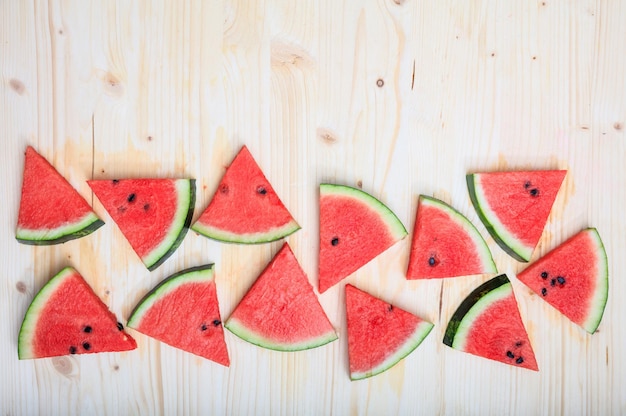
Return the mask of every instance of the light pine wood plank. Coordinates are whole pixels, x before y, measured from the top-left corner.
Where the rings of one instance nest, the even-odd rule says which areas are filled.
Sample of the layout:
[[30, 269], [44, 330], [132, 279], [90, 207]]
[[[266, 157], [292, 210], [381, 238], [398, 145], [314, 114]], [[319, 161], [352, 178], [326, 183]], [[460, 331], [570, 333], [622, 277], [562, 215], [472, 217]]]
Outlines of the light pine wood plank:
[[[623, 385], [626, 363], [619, 353], [625, 341], [621, 328], [624, 259], [624, 157], [625, 95], [624, 5], [609, 1], [558, 2], [460, 1], [284, 1], [78, 2], [33, 2], [0, 3], [0, 123], [4, 198], [0, 247], [4, 283], [0, 287], [3, 321], [0, 325], [0, 409], [9, 414], [59, 413], [68, 414], [622, 414], [626, 408]], [[250, 247], [221, 244], [190, 232], [175, 255], [153, 273], [147, 271], [85, 183], [85, 179], [151, 176], [197, 178], [196, 216], [206, 207], [226, 166], [245, 143], [303, 229], [287, 239], [317, 291], [318, 185], [326, 181], [358, 186], [387, 203], [412, 233], [418, 194], [425, 193], [449, 202], [472, 220], [486, 238], [500, 270], [509, 274], [541, 368], [537, 374], [456, 352], [440, 343], [448, 320], [463, 297], [489, 276], [422, 282], [404, 281], [410, 236], [345, 280], [436, 323], [433, 332], [415, 352], [386, 373], [365, 381], [349, 382], [348, 373], [343, 283], [319, 297], [340, 338], [327, 346], [297, 354], [263, 350], [225, 333], [232, 363], [228, 369], [137, 334], [137, 352], [17, 362], [17, 335], [23, 314], [36, 291], [65, 264], [75, 265], [114, 312], [124, 321], [137, 301], [162, 278], [184, 268], [215, 261], [222, 318], [226, 319], [283, 242]], [[534, 258], [538, 258], [584, 226], [598, 227], [609, 255], [610, 298], [599, 332], [591, 336], [574, 326], [513, 278], [525, 266], [509, 258], [487, 234], [470, 204], [463, 176], [469, 171], [519, 168], [564, 168], [569, 172]], [[26, 247], [14, 242], [25, 146], [34, 145], [92, 203], [107, 225], [87, 238], [53, 247]]]

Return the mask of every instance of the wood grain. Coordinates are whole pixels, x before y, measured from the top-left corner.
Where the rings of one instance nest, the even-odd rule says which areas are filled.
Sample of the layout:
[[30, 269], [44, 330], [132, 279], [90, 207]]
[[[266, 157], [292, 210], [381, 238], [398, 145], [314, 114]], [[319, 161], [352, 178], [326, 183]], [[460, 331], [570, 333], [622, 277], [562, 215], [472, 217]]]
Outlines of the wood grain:
[[[23, 1], [0, 1], [0, 145], [3, 197], [0, 233], [0, 409], [3, 414], [371, 414], [568, 414], [626, 414], [626, 367], [622, 296], [626, 296], [625, 269], [626, 137], [626, 2], [605, 0], [561, 1], [454, 0], [280, 1]], [[487, 235], [469, 201], [463, 176], [469, 171], [524, 168], [561, 168], [569, 171], [533, 260], [587, 225], [599, 228], [609, 257], [610, 297], [598, 334], [586, 335], [512, 278], [520, 309], [537, 354], [540, 373], [510, 367], [451, 350], [441, 343], [446, 324], [461, 298], [489, 276], [419, 282], [404, 280], [410, 239], [405, 239], [346, 280], [435, 323], [435, 329], [416, 351], [389, 371], [368, 380], [350, 383], [348, 375], [343, 283], [319, 297], [339, 335], [340, 340], [308, 352], [282, 353], [261, 349], [226, 333], [232, 364], [228, 369], [137, 334], [138, 351], [19, 362], [16, 354], [17, 336], [25, 310], [41, 286], [64, 265], [76, 266], [114, 312], [124, 319], [147, 290], [176, 270], [214, 261], [222, 314], [226, 318], [282, 243], [249, 246], [223, 245], [190, 232], [175, 255], [153, 273], [147, 271], [85, 183], [85, 179], [147, 176], [197, 178], [196, 218], [209, 201], [226, 166], [243, 143], [247, 145], [302, 229], [287, 239], [315, 288], [317, 284], [317, 186], [326, 181], [358, 186], [386, 202], [411, 232], [419, 193], [444, 199], [469, 217], [487, 239], [499, 269], [513, 275], [525, 266], [509, 258]], [[14, 238], [21, 183], [24, 149], [32, 144], [88, 199], [107, 224], [89, 237], [52, 247], [22, 246]]]

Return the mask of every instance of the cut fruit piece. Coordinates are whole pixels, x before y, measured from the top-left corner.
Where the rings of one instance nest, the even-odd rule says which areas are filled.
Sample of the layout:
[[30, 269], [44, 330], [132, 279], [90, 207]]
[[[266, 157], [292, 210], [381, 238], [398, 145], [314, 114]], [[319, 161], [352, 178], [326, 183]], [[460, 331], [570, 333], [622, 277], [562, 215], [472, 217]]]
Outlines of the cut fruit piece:
[[113, 180], [92, 180], [87, 182], [104, 207], [147, 268], [152, 271], [162, 264], [178, 248], [186, 234], [192, 218], [195, 200], [195, 179], [115, 179]]
[[192, 226], [193, 230], [207, 237], [217, 240], [234, 243], [254, 244], [274, 241], [291, 234], [300, 229], [300, 227], [283, 204], [247, 148], [244, 145], [240, 151], [226, 171], [209, 205]]
[[91, 353], [128, 351], [136, 348], [136, 342], [123, 328], [114, 315], [98, 297], [80, 274], [74, 268], [68, 267], [62, 270], [49, 281], [34, 298], [25, 315], [18, 338], [18, 359], [28, 359]]
[[518, 279], [529, 287], [551, 305], [572, 321], [580, 326], [590, 333], [594, 333], [599, 325], [603, 315], [608, 296], [608, 265], [606, 253], [601, 239], [596, 229], [590, 228], [578, 233], [532, 264], [518, 275]]
[[241, 338], [251, 343], [265, 348], [282, 351], [296, 351], [314, 348], [338, 339], [335, 331], [323, 310], [305, 274], [287, 243], [285, 243], [240, 302], [226, 322], [226, 328]]
[[471, 200], [480, 218], [489, 232], [501, 248], [518, 261], [528, 262], [543, 232], [555, 199], [567, 172], [563, 170], [544, 170], [542, 171], [521, 171], [478, 173], [467, 175], [467, 182]]
[[346, 288], [346, 314], [348, 338], [350, 376], [352, 380], [362, 379], [376, 375], [385, 371], [392, 367], [418, 347], [433, 328], [433, 324], [414, 315], [379, 299], [347, 283]]
[[538, 367], [532, 347], [522, 321], [512, 288], [511, 283], [505, 274], [493, 278], [476, 288], [460, 305], [450, 320], [445, 333], [443, 343], [455, 349], [478, 356], [502, 362], [511, 365], [538, 371]]
[[102, 226], [104, 222], [99, 219], [86, 201], [51, 164], [30, 146], [26, 148], [21, 196], [16, 233], [16, 238], [18, 242], [31, 245], [48, 245], [62, 243], [88, 235]]
[[407, 231], [401, 222], [392, 211], [379, 200], [361, 190], [343, 185], [320, 184], [320, 209], [319, 288], [321, 294], [331, 287], [360, 268], [407, 235]]
[[211, 360], [228, 367], [230, 362], [225, 340], [214, 277], [213, 265], [209, 264], [184, 270], [165, 279], [146, 295], [137, 305], [131, 314], [127, 326], [174, 347]]
[[421, 195], [419, 199], [407, 273], [407, 279], [421, 279], [440, 278], [492, 273], [497, 271], [490, 251], [485, 241], [473, 224], [459, 212], [447, 204], [437, 199]]

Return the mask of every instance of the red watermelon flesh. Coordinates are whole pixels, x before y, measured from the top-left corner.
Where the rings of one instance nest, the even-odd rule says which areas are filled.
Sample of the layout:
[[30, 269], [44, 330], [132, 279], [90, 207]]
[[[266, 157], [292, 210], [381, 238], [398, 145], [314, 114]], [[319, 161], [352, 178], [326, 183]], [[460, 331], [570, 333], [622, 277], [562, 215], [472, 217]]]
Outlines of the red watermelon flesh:
[[342, 185], [320, 184], [320, 212], [319, 225], [320, 229], [319, 266], [319, 292], [323, 292], [360, 268], [407, 235], [406, 229], [392, 211], [381, 202], [370, 195], [358, 189]]
[[578, 233], [532, 264], [518, 275], [518, 279], [529, 287], [543, 299], [558, 310], [564, 315], [590, 333], [594, 333], [599, 325], [603, 315], [608, 295], [608, 268], [607, 259], [603, 244], [596, 229], [590, 228]]
[[61, 243], [88, 235], [104, 224], [96, 215], [85, 200], [51, 164], [29, 145], [26, 150], [21, 197], [16, 234], [17, 240], [22, 243], [36, 245], [44, 245]]
[[474, 290], [460, 305], [450, 320], [446, 330], [443, 343], [451, 347], [478, 356], [505, 363], [511, 365], [538, 371], [536, 359], [527, 333], [524, 327], [514, 295], [511, 284], [506, 275], [500, 275], [484, 283]]
[[346, 287], [346, 313], [348, 341], [350, 376], [352, 380], [363, 379], [383, 372], [392, 367], [412, 352], [420, 344], [433, 328], [433, 324], [373, 296], [349, 284]]
[[528, 262], [542, 234], [558, 192], [567, 172], [563, 170], [542, 170], [537, 171], [520, 171], [477, 173], [466, 176], [471, 199], [480, 217], [487, 229], [499, 245], [510, 255], [520, 261]]
[[87, 182], [137, 254], [149, 270], [154, 270], [160, 265], [175, 251], [185, 236], [192, 218], [195, 200], [195, 179], [116, 179], [112, 180], [92, 180]]
[[407, 279], [419, 279], [440, 278], [489, 273], [495, 273], [496, 269], [489, 248], [480, 234], [467, 218], [447, 204], [436, 199], [421, 195], [419, 199], [407, 273]]
[[67, 267], [52, 278], [36, 296], [27, 311], [19, 333], [18, 346], [19, 359], [39, 358], [77, 354], [124, 351], [136, 349], [136, 343], [132, 337], [124, 331], [122, 325], [93, 291], [80, 274], [71, 267]]
[[294, 351], [314, 348], [338, 339], [335, 331], [322, 308], [305, 273], [302, 269], [288, 244], [285, 243], [237, 306], [226, 323], [226, 328], [241, 338], [249, 342], [266, 348], [283, 351]]
[[192, 227], [194, 231], [213, 239], [229, 242], [252, 244], [273, 241], [284, 237], [297, 231], [300, 227], [280, 199], [249, 151], [244, 145], [224, 174], [210, 203]]
[[137, 304], [128, 321], [128, 326], [138, 331], [172, 346], [205, 358], [226, 366], [230, 364], [229, 356], [225, 341], [212, 264], [184, 270], [169, 277], [163, 281], [152, 290]]

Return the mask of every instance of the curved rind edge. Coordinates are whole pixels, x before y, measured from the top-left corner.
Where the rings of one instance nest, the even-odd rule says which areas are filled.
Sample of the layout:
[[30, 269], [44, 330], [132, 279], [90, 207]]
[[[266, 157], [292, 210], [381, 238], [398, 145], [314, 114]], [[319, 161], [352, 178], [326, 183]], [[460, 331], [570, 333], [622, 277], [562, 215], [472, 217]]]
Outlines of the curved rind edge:
[[238, 234], [213, 227], [207, 226], [198, 222], [194, 223], [191, 227], [192, 230], [208, 238], [226, 243], [245, 244], [261, 244], [276, 241], [292, 234], [301, 229], [300, 225], [293, 219], [281, 227], [276, 227], [270, 231], [262, 233]]
[[54, 230], [49, 230], [44, 234], [52, 234], [52, 236], [41, 238], [42, 230], [29, 230], [19, 227], [16, 230], [16, 240], [20, 243], [30, 245], [36, 245], [40, 246], [60, 244], [76, 239], [84, 237], [94, 232], [105, 224], [95, 213], [90, 212], [78, 222], [61, 227]]
[[608, 279], [608, 259], [605, 248], [599, 233], [596, 228], [590, 228], [586, 230], [593, 235], [593, 239], [595, 243], [600, 260], [598, 266], [599, 266], [598, 275], [599, 277], [598, 284], [602, 283], [598, 289], [601, 289], [595, 291], [594, 296], [591, 302], [590, 311], [596, 312], [589, 316], [582, 326], [585, 330], [591, 334], [595, 333], [603, 317], [608, 297], [609, 286]]

